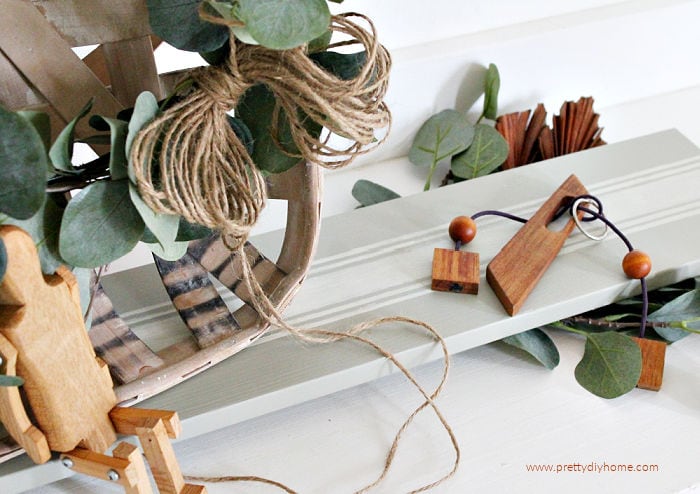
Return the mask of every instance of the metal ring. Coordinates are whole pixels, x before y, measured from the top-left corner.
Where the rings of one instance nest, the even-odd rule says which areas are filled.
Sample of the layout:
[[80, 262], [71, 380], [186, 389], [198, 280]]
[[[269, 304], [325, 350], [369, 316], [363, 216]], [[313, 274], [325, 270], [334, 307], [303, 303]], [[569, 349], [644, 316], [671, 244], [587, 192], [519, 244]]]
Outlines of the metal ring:
[[571, 206], [572, 217], [578, 229], [587, 237], [595, 241], [601, 241], [607, 236], [608, 230], [608, 225], [604, 222], [604, 229], [601, 235], [595, 235], [589, 232], [583, 227], [582, 222], [577, 213], [579, 207], [582, 203], [591, 204], [595, 204], [599, 212], [598, 204], [590, 199], [585, 197], [577, 199]]

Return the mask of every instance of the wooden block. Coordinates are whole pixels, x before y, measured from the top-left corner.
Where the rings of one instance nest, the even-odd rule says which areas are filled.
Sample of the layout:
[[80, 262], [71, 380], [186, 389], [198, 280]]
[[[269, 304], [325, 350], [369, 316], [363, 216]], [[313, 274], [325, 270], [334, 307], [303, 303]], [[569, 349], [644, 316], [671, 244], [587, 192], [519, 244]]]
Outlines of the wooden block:
[[571, 175], [550, 197], [533, 216], [511, 239], [487, 266], [486, 278], [506, 310], [511, 316], [516, 314], [558, 253], [576, 224], [571, 218], [559, 232], [551, 231], [546, 227], [557, 212], [568, 199], [588, 193], [575, 175]]
[[207, 492], [206, 487], [201, 485], [191, 484], [186, 484], [180, 494], [206, 494]]
[[149, 464], [158, 489], [161, 494], [180, 494], [185, 485], [184, 480], [171, 443], [168, 437], [164, 423], [160, 418], [150, 418], [144, 421], [144, 427], [137, 427], [136, 431]]
[[120, 458], [129, 461], [129, 468], [131, 468], [136, 479], [136, 484], [129, 486], [125, 486], [125, 494], [152, 494], [153, 491], [150, 483], [148, 474], [144, 460], [140, 450], [133, 444], [122, 442], [114, 450], [112, 455], [116, 458]]
[[667, 344], [663, 341], [640, 338], [633, 338], [640, 347], [642, 354], [642, 371], [637, 386], [642, 389], [657, 391], [661, 388], [665, 361], [665, 353]]
[[73, 464], [69, 468], [74, 471], [96, 478], [110, 481], [110, 471], [114, 471], [119, 477], [114, 482], [125, 487], [131, 487], [138, 484], [137, 472], [131, 465], [129, 459], [117, 458], [81, 448], [80, 448], [61, 454], [61, 461], [69, 460]]
[[23, 388], [39, 429], [45, 435], [51, 450], [62, 452], [69, 451], [80, 445], [95, 451], [105, 451], [117, 438], [107, 413], [117, 404], [111, 381], [99, 365], [87, 334], [80, 305], [77, 283], [70, 272], [61, 266], [54, 276], [44, 276], [41, 272], [38, 255], [33, 240], [19, 227], [1, 226], [0, 233], [7, 250], [9, 263], [0, 287], [0, 310], [4, 315], [0, 320], [0, 332], [17, 351], [17, 375], [25, 379]]
[[480, 267], [479, 254], [477, 253], [447, 249], [435, 248], [432, 267], [432, 282], [431, 289], [439, 291], [447, 291], [459, 293], [474, 294], [478, 293], [480, 273]]
[[168, 436], [173, 439], [179, 437], [182, 429], [177, 413], [172, 411], [134, 408], [116, 407], [109, 414], [113, 424], [118, 433], [128, 435], [137, 435], [137, 427], [146, 427], [151, 419], [161, 419], [165, 427]]

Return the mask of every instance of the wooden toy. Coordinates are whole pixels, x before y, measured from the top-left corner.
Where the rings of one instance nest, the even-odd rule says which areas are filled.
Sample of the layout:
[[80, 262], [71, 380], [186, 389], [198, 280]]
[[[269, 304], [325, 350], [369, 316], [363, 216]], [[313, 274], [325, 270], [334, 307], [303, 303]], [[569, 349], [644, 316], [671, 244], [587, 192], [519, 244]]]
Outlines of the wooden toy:
[[107, 367], [95, 354], [87, 334], [81, 311], [77, 282], [68, 269], [62, 267], [52, 276], [42, 275], [36, 249], [30, 236], [18, 227], [1, 226], [0, 235], [7, 249], [8, 265], [0, 286], [0, 353], [5, 363], [3, 373], [21, 377], [29, 410], [25, 410], [19, 388], [13, 387], [0, 388], [0, 420], [11, 435], [37, 464], [50, 460], [52, 451], [61, 452], [63, 464], [78, 472], [119, 483], [127, 493], [152, 493], [141, 454], [131, 445], [124, 443], [117, 446], [112, 457], [103, 454], [117, 439], [117, 434], [138, 435], [160, 493], [190, 494], [207, 492], [204, 487], [185, 484], [169, 440], [179, 434], [179, 420], [175, 412], [119, 408]]
[[552, 195], [492, 260], [487, 267], [486, 278], [504, 307], [511, 316], [516, 314], [561, 249], [564, 243], [576, 225], [572, 218], [558, 231], [550, 231], [547, 226], [567, 200], [587, 193], [586, 189], [575, 176], [571, 175]]

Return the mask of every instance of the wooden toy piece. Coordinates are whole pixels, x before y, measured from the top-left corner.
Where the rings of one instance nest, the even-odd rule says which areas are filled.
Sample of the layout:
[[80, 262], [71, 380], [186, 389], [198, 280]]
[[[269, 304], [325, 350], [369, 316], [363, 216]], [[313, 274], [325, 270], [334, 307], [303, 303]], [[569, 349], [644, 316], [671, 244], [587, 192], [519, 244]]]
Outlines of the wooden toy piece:
[[560, 231], [551, 231], [546, 227], [552, 220], [557, 211], [571, 199], [577, 196], [587, 194], [587, 191], [575, 175], [571, 175], [550, 197], [535, 214], [502, 249], [487, 266], [487, 279], [503, 306], [511, 316], [517, 313], [546, 270], [557, 255], [575, 225], [571, 218]]
[[431, 289], [439, 291], [447, 291], [459, 293], [474, 294], [478, 294], [480, 271], [479, 253], [447, 249], [435, 248], [432, 267], [432, 282]]
[[[137, 427], [137, 433], [160, 493], [167, 494], [180, 494], [184, 492], [205, 492], [204, 487], [185, 484], [163, 421], [159, 418], [150, 417], [145, 420], [143, 427]], [[198, 488], [200, 490], [192, 490]]]
[[[36, 463], [44, 463], [50, 459], [51, 453], [46, 438], [41, 431], [32, 424], [26, 414], [18, 388], [14, 387], [0, 387], [0, 421], [8, 431], [26, 451], [32, 460]], [[6, 375], [16, 375], [17, 352], [10, 342], [0, 334], [0, 355], [3, 359], [2, 373]], [[0, 306], [0, 320], [5, 318], [4, 310]]]
[[[138, 466], [130, 462], [128, 458], [122, 458], [109, 456], [82, 448], [81, 447], [61, 455], [61, 461], [74, 471], [93, 477], [104, 480], [108, 480], [117, 483], [125, 488], [128, 492], [141, 484], [143, 486], [143, 482], [138, 478], [139, 470]], [[148, 493], [153, 491], [144, 490], [135, 492]], [[148, 481], [147, 475], [144, 481]]]
[[[117, 404], [111, 381], [97, 360], [87, 335], [81, 314], [78, 286], [72, 274], [64, 267], [59, 268], [56, 275], [46, 276], [42, 274], [33, 240], [23, 230], [10, 226], [2, 226], [0, 232], [8, 253], [8, 266], [0, 287], [0, 305], [3, 315], [0, 319], [0, 332], [17, 351], [17, 374], [25, 380], [23, 388], [39, 429], [45, 434], [50, 450], [64, 452], [80, 446], [96, 451], [104, 451], [116, 441], [116, 435], [107, 413]], [[3, 424], [12, 423], [12, 417], [3, 417]], [[75, 378], [65, 378], [67, 373]]]
[[113, 457], [124, 459], [128, 461], [134, 470], [137, 482], [133, 485], [129, 486], [125, 486], [125, 494], [152, 494], [152, 489], [149, 480], [144, 460], [140, 450], [133, 444], [122, 442], [113, 450]]
[[665, 361], [665, 353], [667, 344], [662, 341], [635, 337], [634, 339], [640, 347], [642, 354], [642, 371], [637, 386], [642, 389], [657, 391], [661, 388]]
[[0, 387], [0, 420], [15, 440], [24, 447], [35, 462], [42, 463], [51, 458], [51, 450], [61, 452], [64, 465], [76, 471], [122, 485], [128, 494], [151, 494], [152, 490], [141, 454], [132, 445], [124, 444], [117, 446], [112, 457], [102, 454], [115, 442], [117, 433], [138, 435], [161, 493], [173, 494], [206, 493], [205, 487], [185, 484], [169, 439], [179, 436], [181, 428], [177, 413], [168, 411], [115, 408], [116, 400], [109, 372], [105, 363], [95, 355], [83, 322], [77, 284], [72, 274], [64, 267], [59, 268], [56, 275], [46, 276], [41, 273], [38, 255], [32, 239], [25, 231], [13, 226], [0, 226], [0, 236], [7, 250], [7, 269], [0, 285], [0, 354], [3, 358], [3, 373], [21, 376], [28, 404], [39, 426], [30, 423], [18, 387]]

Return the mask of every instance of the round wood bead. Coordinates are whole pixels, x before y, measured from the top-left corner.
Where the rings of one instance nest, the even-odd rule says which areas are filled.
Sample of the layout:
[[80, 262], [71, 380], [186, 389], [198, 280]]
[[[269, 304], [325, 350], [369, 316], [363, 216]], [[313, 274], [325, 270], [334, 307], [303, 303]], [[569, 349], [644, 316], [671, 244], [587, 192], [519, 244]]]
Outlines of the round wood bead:
[[646, 253], [636, 250], [632, 250], [623, 259], [622, 264], [623, 270], [629, 278], [638, 279], [644, 278], [650, 273], [652, 265], [650, 257]]
[[464, 216], [458, 216], [452, 220], [449, 226], [449, 234], [453, 241], [463, 244], [467, 244], [476, 236], [477, 228], [475, 222], [470, 217]]

